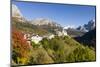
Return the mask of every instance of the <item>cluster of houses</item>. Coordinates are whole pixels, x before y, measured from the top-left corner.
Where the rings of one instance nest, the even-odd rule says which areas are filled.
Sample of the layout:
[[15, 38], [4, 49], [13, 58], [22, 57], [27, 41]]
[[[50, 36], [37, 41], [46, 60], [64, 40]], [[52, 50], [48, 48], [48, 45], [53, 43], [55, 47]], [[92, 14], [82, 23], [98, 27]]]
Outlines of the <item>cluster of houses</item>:
[[37, 44], [44, 38], [50, 39], [54, 38], [55, 35], [52, 34], [50, 35], [38, 36], [40, 35], [26, 33], [25, 35], [24, 33], [24, 40], [25, 38], [30, 45], [32, 41], [33, 42], [36, 44]]
[[33, 33], [34, 34], [30, 34], [28, 33], [24, 34], [24, 40], [25, 38], [30, 45], [32, 41], [33, 42], [36, 44], [37, 44], [44, 38], [51, 39], [55, 37], [56, 36], [67, 36], [67, 34], [66, 30], [63, 29], [61, 33], [61, 31], [56, 31], [56, 35], [52, 34], [50, 34], [42, 36], [37, 35]]

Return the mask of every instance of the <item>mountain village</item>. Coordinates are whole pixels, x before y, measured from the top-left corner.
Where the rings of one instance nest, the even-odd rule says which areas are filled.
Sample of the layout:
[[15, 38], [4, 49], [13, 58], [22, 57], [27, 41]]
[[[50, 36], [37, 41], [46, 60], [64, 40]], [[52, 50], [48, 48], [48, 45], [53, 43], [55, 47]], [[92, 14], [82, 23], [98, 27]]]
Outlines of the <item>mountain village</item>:
[[51, 39], [55, 37], [56, 36], [60, 36], [58, 37], [63, 36], [67, 36], [67, 34], [66, 29], [63, 29], [61, 33], [61, 31], [56, 31], [56, 35], [52, 34], [44, 35], [45, 36], [40, 36], [36, 34], [32, 33], [34, 34], [25, 33], [24, 35], [24, 39], [26, 39], [30, 46], [32, 41], [33, 42], [36, 44], [37, 44], [44, 38]]

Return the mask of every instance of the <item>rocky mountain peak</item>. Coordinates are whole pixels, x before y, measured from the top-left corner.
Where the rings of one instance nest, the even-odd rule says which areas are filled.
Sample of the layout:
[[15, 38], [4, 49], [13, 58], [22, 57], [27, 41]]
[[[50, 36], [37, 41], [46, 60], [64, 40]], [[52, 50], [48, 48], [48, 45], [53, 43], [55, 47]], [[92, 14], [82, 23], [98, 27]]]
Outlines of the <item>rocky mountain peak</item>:
[[44, 25], [55, 26], [59, 26], [60, 28], [61, 25], [49, 19], [42, 18], [38, 18], [33, 20], [30, 22], [34, 25], [39, 25], [40, 26]]
[[94, 29], [96, 27], [95, 22], [95, 20], [93, 19], [88, 22], [88, 23], [81, 26], [77, 27], [77, 30], [86, 31], [87, 32]]
[[17, 22], [26, 22], [27, 21], [23, 16], [18, 7], [14, 4], [12, 4], [12, 18], [16, 20], [17, 18]]
[[21, 12], [20, 11], [16, 5], [14, 4], [12, 4], [12, 17], [17, 17], [21, 18], [22, 16]]

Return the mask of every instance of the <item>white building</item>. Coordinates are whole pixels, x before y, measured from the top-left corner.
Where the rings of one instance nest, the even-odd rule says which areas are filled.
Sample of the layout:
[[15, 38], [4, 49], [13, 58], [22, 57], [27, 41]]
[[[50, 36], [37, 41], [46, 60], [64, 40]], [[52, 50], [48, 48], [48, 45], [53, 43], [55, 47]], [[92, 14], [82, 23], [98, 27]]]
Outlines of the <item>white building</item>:
[[55, 37], [55, 35], [51, 34], [52, 35], [48, 36], [48, 39], [51, 39]]
[[31, 42], [32, 41], [37, 44], [43, 39], [43, 38], [37, 35], [36, 36], [32, 36], [31, 38]]
[[68, 35], [66, 29], [63, 29], [62, 33], [65, 37], [66, 36]]
[[62, 36], [62, 32], [58, 31], [55, 33], [59, 36]]
[[59, 36], [67, 36], [68, 35], [66, 29], [64, 27], [62, 31], [56, 31], [56, 34]]

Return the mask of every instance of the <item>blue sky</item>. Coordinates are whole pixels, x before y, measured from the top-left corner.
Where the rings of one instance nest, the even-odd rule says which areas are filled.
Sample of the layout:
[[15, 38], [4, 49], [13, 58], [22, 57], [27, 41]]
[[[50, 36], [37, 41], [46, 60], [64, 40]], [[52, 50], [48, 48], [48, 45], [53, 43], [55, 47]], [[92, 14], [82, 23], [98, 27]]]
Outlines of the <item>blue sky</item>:
[[88, 23], [89, 20], [94, 19], [95, 19], [95, 7], [93, 6], [86, 6], [74, 5], [56, 4], [41, 3], [31, 2], [19, 2], [19, 1], [17, 2], [13, 1], [12, 3], [16, 5], [20, 10], [23, 15], [26, 19], [31, 20], [38, 18], [46, 18], [54, 21], [62, 25], [62, 26], [66, 26], [70, 25], [68, 26], [73, 26], [78, 27], [76, 26], [82, 25]]

